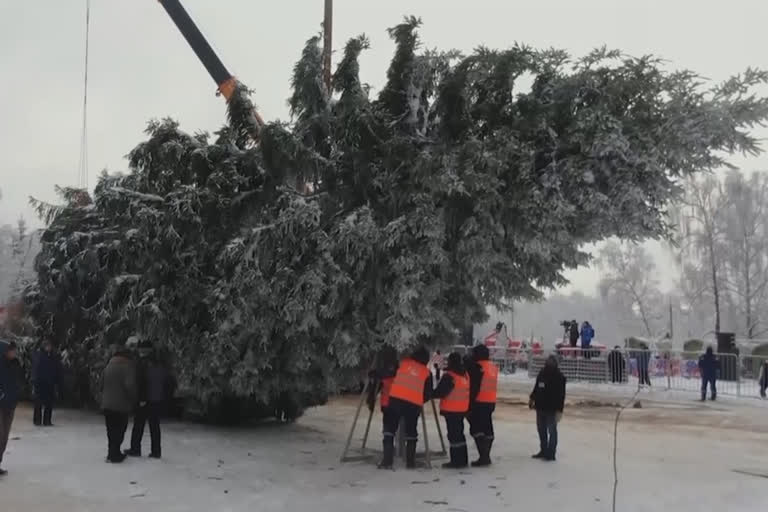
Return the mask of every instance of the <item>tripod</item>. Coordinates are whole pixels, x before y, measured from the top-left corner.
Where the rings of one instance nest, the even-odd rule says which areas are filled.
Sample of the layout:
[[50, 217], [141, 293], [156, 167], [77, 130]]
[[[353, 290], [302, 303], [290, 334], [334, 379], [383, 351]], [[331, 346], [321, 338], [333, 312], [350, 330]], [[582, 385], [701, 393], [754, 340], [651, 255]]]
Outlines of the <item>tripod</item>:
[[[372, 384], [370, 378], [364, 387], [346, 442], [341, 458], [341, 462], [347, 462], [363, 460], [368, 460], [369, 458], [366, 454], [366, 448], [376, 404], [370, 410], [365, 429], [360, 450], [360, 455], [354, 456], [348, 455], [354, 434], [369, 388]], [[441, 445], [441, 451], [437, 452], [431, 452], [429, 446], [429, 441], [424, 407], [422, 407], [421, 419], [424, 442], [424, 455], [426, 467], [431, 469], [431, 461], [432, 455], [445, 456], [447, 453], [437, 410], [434, 401], [430, 400], [431, 405]], [[404, 430], [402, 418], [397, 433], [397, 452], [399, 456], [403, 457], [405, 452], [404, 447], [405, 443], [402, 434]]]

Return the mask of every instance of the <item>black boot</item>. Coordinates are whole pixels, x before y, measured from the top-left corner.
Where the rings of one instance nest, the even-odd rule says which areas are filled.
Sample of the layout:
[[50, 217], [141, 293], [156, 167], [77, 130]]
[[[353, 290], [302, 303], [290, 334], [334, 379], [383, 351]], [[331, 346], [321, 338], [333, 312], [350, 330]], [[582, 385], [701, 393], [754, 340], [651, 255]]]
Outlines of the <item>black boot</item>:
[[126, 456], [135, 457], [141, 457], [141, 450], [132, 448], [132, 449], [126, 450], [122, 453]]
[[468, 463], [468, 456], [466, 444], [462, 447], [450, 447], [450, 461], [441, 465], [445, 469], [461, 469], [467, 467]]
[[394, 441], [392, 437], [388, 436], [384, 438], [383, 445], [383, 454], [382, 459], [377, 466], [380, 469], [392, 469], [393, 465], [394, 455]]
[[407, 440], [406, 443], [406, 468], [410, 469], [414, 469], [416, 466], [415, 457], [416, 459], [416, 452], [417, 440]]
[[546, 454], [544, 450], [540, 450], [537, 454], [532, 455], [532, 458], [535, 459], [544, 459], [546, 456]]
[[479, 455], [478, 460], [472, 462], [472, 467], [485, 467], [491, 465], [491, 461], [489, 455], [491, 443], [491, 440], [485, 437], [476, 438], [476, 442]]
[[457, 448], [451, 447], [449, 450], [449, 462], [443, 463], [442, 466], [443, 469], [459, 469], [458, 462]]

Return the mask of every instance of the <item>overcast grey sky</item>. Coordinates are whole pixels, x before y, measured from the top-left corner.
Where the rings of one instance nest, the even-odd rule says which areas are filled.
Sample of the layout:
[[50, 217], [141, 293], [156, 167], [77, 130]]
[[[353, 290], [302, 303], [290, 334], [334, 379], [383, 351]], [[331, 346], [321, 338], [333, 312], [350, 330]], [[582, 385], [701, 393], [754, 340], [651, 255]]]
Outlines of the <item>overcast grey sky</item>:
[[[718, 82], [751, 66], [768, 68], [768, 0], [476, 0], [335, 0], [334, 45], [339, 50], [349, 37], [366, 32], [373, 46], [362, 58], [362, 78], [376, 88], [382, 84], [393, 46], [384, 30], [411, 14], [423, 17], [422, 37], [426, 45], [468, 51], [481, 44], [502, 49], [518, 41], [537, 47], [557, 46], [579, 55], [604, 44], [633, 55], [656, 54], [668, 59], [671, 67], [691, 69]], [[34, 216], [26, 205], [28, 195], [54, 201], [53, 185], [76, 185], [80, 134], [85, 0], [0, 0], [0, 189], [0, 223], [12, 222], [20, 214]], [[147, 119], [174, 116], [187, 131], [216, 129], [224, 121], [224, 101], [216, 96], [213, 82], [156, 0], [92, 0], [89, 112], [89, 155], [91, 186], [101, 169], [125, 170], [124, 156], [141, 138]], [[232, 73], [256, 91], [254, 98], [265, 120], [286, 119], [290, 72], [306, 39], [320, 30], [324, 0], [182, 0], [185, 6]], [[571, 273], [576, 288], [592, 291], [595, 274], [587, 270]], [[734, 160], [746, 169], [768, 169], [768, 157]]]

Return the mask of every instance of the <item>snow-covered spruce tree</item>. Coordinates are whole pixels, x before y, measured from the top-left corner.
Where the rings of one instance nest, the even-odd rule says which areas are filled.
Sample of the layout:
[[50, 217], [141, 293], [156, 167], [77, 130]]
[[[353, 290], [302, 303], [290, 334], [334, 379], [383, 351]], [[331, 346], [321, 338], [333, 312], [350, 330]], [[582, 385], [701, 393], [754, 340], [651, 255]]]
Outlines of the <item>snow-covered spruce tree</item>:
[[[468, 56], [421, 49], [417, 33], [418, 20], [411, 18], [389, 31], [397, 45], [384, 88], [373, 99], [359, 77], [358, 56], [369, 46], [365, 36], [349, 41], [333, 78], [333, 92], [324, 88], [319, 38], [310, 38], [295, 68], [290, 103], [293, 123], [271, 123], [262, 129], [258, 146], [249, 142], [251, 105], [244, 90], [229, 106], [229, 124], [215, 138], [186, 135], [172, 120], [149, 124], [148, 140], [132, 151], [128, 176], [102, 176], [90, 206], [68, 206], [49, 226], [38, 262], [39, 288], [32, 295], [38, 325], [80, 353], [103, 355], [104, 347], [135, 333], [164, 347], [172, 358], [181, 390], [217, 420], [224, 409], [236, 417], [276, 413], [292, 417], [339, 386], [346, 371], [364, 366], [384, 344], [398, 348], [453, 339], [459, 327], [484, 318], [485, 305], [500, 307], [503, 299], [537, 299], [543, 289], [564, 283], [563, 272], [589, 260], [580, 245], [613, 236], [636, 240], [668, 235], [665, 207], [678, 193], [679, 179], [720, 166], [724, 152], [759, 150], [747, 129], [768, 119], [768, 101], [747, 95], [750, 88], [766, 81], [767, 75], [752, 71], [705, 91], [694, 74], [665, 72], [653, 58], [633, 59], [603, 49], [574, 62], [564, 53], [517, 46], [502, 52], [482, 48]], [[531, 90], [516, 90], [518, 77], [533, 76]]]

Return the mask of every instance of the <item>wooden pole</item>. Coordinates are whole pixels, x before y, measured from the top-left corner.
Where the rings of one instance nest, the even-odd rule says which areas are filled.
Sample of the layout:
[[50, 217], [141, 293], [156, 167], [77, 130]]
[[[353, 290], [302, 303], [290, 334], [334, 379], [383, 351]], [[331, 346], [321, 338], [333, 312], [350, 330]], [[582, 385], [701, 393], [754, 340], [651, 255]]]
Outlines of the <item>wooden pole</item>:
[[439, 419], [439, 416], [435, 402], [431, 399], [432, 409], [433, 411], [438, 433], [441, 446], [441, 455], [445, 455], [447, 453], [442, 431]]
[[367, 422], [366, 428], [362, 442], [361, 453], [364, 454], [366, 447], [371, 425], [375, 407], [375, 402], [374, 404], [374, 408], [370, 410], [369, 416]]
[[341, 463], [342, 462], [346, 461], [348, 452], [360, 413], [365, 402], [369, 384], [367, 380], [364, 387], [359, 404], [357, 408], [355, 416], [351, 427], [349, 433], [345, 446], [341, 459]]
[[324, 19], [323, 25], [324, 43], [323, 51], [324, 71], [324, 81], [329, 94], [331, 90], [331, 65], [332, 43], [333, 15], [333, 0], [325, 0]]
[[421, 415], [423, 432], [425, 451], [425, 464], [427, 469], [431, 469], [431, 456], [428, 437], [427, 427], [424, 408], [422, 406], [422, 411]]

